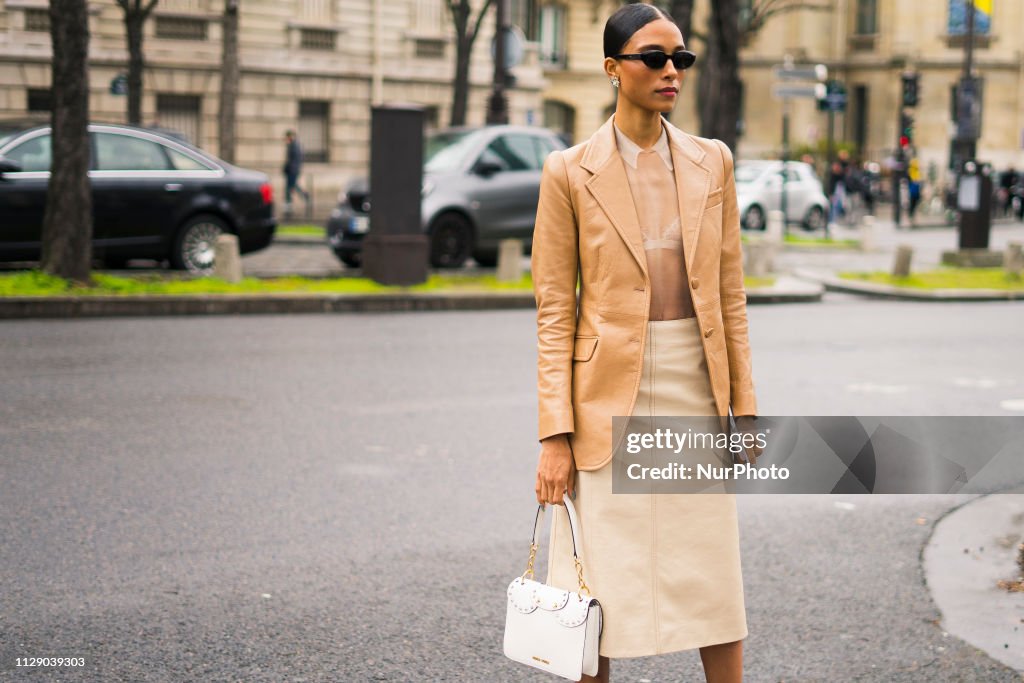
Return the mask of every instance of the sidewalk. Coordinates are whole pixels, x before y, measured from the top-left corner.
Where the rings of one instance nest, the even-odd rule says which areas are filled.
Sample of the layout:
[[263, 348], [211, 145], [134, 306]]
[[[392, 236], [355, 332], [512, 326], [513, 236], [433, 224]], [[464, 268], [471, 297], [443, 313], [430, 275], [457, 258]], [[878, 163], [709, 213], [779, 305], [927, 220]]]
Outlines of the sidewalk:
[[1010, 593], [997, 586], [999, 580], [1011, 580], [1020, 576], [1021, 569], [1016, 562], [1018, 547], [1024, 537], [1024, 486], [1003, 492], [982, 496], [955, 508], [937, 522], [922, 554], [922, 563], [927, 583], [934, 601], [942, 614], [942, 626], [944, 630], [982, 650], [994, 659], [1024, 674], [1024, 592]]

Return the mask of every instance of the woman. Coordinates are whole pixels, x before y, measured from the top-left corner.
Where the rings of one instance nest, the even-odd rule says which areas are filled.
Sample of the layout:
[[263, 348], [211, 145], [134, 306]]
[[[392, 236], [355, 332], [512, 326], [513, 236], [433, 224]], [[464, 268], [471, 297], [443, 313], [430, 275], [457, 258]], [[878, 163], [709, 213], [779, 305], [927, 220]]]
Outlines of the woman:
[[[582, 680], [608, 681], [610, 660], [699, 648], [708, 682], [742, 680], [742, 640], [747, 635], [734, 494], [612, 494], [612, 416], [726, 416], [731, 406], [741, 429], [752, 430], [756, 408], [748, 342], [738, 213], [731, 152], [722, 142], [688, 135], [662, 118], [675, 104], [683, 71], [694, 62], [670, 16], [648, 4], [627, 4], [609, 18], [604, 31], [605, 72], [618, 92], [615, 114], [585, 143], [549, 155], [544, 165], [531, 260], [537, 306], [539, 437], [542, 444], [535, 487], [539, 503], [554, 503], [547, 582], [565, 589], [579, 590], [562, 493], [572, 495], [579, 516], [584, 579], [605, 610], [599, 674]], [[759, 450], [746, 454], [752, 463]]]

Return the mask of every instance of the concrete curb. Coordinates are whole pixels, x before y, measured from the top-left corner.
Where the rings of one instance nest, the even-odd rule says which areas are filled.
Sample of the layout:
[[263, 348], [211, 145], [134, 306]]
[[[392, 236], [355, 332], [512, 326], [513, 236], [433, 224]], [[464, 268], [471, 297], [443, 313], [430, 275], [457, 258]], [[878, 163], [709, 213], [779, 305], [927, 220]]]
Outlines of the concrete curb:
[[996, 660], [1024, 674], [1024, 631], [1018, 628], [1024, 609], [1024, 593], [1007, 593], [996, 586], [998, 580], [1016, 578], [1018, 570], [1015, 561], [1016, 549], [1024, 524], [1024, 488], [1018, 487], [974, 498], [954, 508], [937, 520], [921, 553], [921, 563], [930, 595], [941, 613], [943, 630], [983, 651]]
[[[536, 308], [533, 291], [489, 292], [408, 293], [386, 294], [340, 294], [294, 293], [246, 295], [216, 294], [185, 296], [157, 295], [129, 296], [31, 297], [0, 297], [0, 319], [96, 317], [197, 315], [324, 313], [415, 311], [489, 310]], [[822, 288], [801, 283], [791, 286], [747, 290], [749, 304], [816, 302], [821, 300]]]
[[869, 297], [902, 300], [925, 301], [946, 301], [971, 302], [1024, 300], [1024, 290], [1018, 291], [983, 289], [944, 289], [923, 291], [883, 284], [857, 282], [840, 278], [832, 274], [825, 274], [811, 269], [795, 269], [794, 273], [797, 277], [821, 283], [827, 291], [854, 293]]

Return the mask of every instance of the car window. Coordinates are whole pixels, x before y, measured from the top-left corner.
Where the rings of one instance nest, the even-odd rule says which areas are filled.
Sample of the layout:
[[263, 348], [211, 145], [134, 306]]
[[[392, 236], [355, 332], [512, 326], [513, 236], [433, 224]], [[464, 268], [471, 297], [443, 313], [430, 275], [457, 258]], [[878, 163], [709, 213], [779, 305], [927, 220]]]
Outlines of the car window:
[[174, 169], [181, 171], [204, 170], [212, 170], [192, 157], [166, 146], [162, 146], [168, 156]]
[[96, 137], [97, 171], [126, 170], [148, 171], [153, 170], [170, 170], [171, 166], [162, 146], [152, 141], [125, 135], [109, 133], [97, 133]]
[[748, 165], [740, 164], [735, 167], [735, 178], [737, 183], [748, 183], [753, 182], [761, 176], [764, 170], [764, 167], [759, 165]]
[[442, 132], [431, 135], [425, 139], [424, 171], [437, 173], [454, 171], [463, 165], [469, 153], [478, 143], [482, 131], [460, 131], [456, 132]]
[[23, 172], [45, 172], [50, 170], [51, 158], [51, 134], [44, 134], [35, 137], [15, 147], [7, 152], [5, 156], [18, 164]]
[[538, 136], [533, 137], [537, 158], [537, 164], [539, 168], [543, 167], [544, 162], [549, 154], [554, 150], [558, 149], [555, 144], [550, 138]]
[[481, 155], [480, 160], [498, 164], [502, 170], [517, 171], [538, 169], [537, 155], [530, 136], [512, 134], [498, 136], [488, 146]]

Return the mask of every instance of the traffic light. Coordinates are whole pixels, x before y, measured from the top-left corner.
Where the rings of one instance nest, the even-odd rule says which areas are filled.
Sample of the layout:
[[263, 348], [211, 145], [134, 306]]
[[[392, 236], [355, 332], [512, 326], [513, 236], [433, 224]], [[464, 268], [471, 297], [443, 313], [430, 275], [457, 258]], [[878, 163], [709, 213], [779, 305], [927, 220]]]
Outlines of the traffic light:
[[915, 107], [918, 103], [918, 81], [919, 75], [916, 73], [904, 73], [902, 76], [902, 103], [904, 107]]
[[908, 147], [913, 141], [913, 132], [914, 118], [909, 112], [901, 112], [901, 118], [900, 141], [900, 147]]

